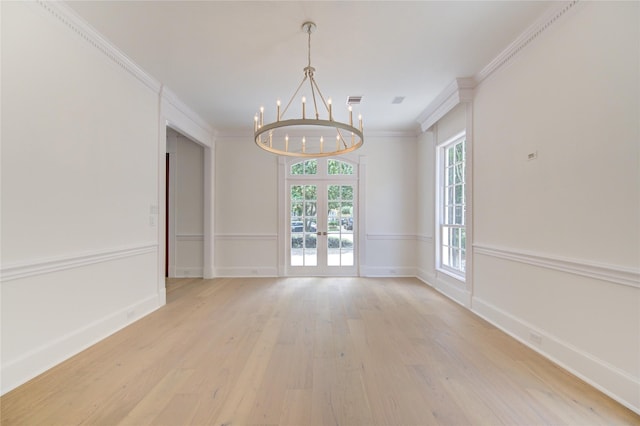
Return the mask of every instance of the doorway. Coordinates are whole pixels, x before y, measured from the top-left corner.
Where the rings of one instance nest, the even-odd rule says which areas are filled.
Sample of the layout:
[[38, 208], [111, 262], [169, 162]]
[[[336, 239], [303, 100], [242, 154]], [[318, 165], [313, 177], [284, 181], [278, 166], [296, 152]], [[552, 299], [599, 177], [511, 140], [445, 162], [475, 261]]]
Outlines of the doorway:
[[344, 161], [332, 159], [313, 159], [293, 163], [288, 166], [288, 176], [286, 184], [287, 202], [286, 210], [289, 221], [285, 239], [287, 243], [286, 256], [287, 274], [307, 276], [357, 276], [358, 225], [357, 216], [357, 181], [356, 166]]

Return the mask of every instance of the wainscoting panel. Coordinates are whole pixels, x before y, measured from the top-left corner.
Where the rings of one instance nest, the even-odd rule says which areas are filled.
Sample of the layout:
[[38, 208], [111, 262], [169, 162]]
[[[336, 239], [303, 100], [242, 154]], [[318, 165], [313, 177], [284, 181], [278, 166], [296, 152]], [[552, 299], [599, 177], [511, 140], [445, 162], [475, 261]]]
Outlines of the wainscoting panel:
[[119, 330], [162, 306], [164, 294], [157, 288], [157, 248], [147, 246], [137, 249], [120, 249], [63, 258], [9, 268], [11, 279], [2, 281], [2, 394], [12, 389]]
[[215, 276], [226, 277], [278, 276], [279, 255], [278, 250], [278, 238], [276, 234], [217, 234], [215, 238], [215, 249], [216, 261]]
[[640, 350], [638, 337], [640, 333], [640, 289], [635, 270], [576, 260], [563, 259], [547, 255], [527, 253], [507, 248], [474, 246], [474, 285], [472, 303], [472, 311], [636, 412], [640, 412]]

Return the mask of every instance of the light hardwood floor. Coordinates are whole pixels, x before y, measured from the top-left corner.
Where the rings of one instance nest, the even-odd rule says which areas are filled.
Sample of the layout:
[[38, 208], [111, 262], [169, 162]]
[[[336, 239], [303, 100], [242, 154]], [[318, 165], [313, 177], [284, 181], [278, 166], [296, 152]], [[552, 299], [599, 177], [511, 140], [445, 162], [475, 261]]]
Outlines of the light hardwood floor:
[[640, 417], [631, 412], [415, 279], [319, 278], [169, 280], [166, 306], [0, 398], [2, 425], [79, 424], [124, 425], [186, 425], [191, 424], [242, 425], [537, 425], [548, 424], [589, 425], [640, 424]]

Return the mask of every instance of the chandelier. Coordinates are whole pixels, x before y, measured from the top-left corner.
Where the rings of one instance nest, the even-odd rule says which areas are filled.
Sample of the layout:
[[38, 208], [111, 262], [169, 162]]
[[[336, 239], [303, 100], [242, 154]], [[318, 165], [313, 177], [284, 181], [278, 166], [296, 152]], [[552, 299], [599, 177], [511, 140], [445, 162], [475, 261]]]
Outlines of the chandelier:
[[[355, 150], [364, 145], [362, 115], [358, 115], [358, 127], [354, 126], [352, 105], [348, 105], [348, 123], [335, 120], [333, 112], [331, 98], [325, 100], [314, 77], [315, 68], [311, 67], [311, 34], [317, 29], [314, 22], [304, 22], [301, 29], [308, 34], [308, 64], [304, 69], [304, 78], [282, 111], [280, 100], [276, 102], [277, 107], [274, 121], [269, 123], [264, 122], [265, 111], [264, 107], [260, 107], [260, 112], [254, 116], [254, 133], [255, 143], [264, 150], [275, 154], [296, 157], [323, 157], [341, 155]], [[304, 95], [301, 99], [301, 118], [287, 118], [286, 115], [294, 100], [307, 81], [310, 89], [311, 115], [307, 117], [307, 100]], [[320, 103], [320, 111], [317, 104]]]

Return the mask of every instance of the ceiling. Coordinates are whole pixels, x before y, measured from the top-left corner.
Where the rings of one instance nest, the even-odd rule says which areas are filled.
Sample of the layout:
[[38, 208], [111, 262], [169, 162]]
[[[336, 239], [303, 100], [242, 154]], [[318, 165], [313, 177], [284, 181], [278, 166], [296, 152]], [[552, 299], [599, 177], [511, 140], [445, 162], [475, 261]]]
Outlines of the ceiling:
[[[335, 119], [347, 120], [346, 97], [361, 94], [363, 102], [353, 110], [363, 115], [365, 129], [379, 131], [415, 131], [419, 128], [416, 118], [454, 78], [474, 76], [551, 6], [552, 2], [530, 1], [410, 1], [196, 1], [71, 1], [68, 5], [113, 44], [148, 73], [172, 90], [179, 98], [218, 131], [242, 133], [252, 131], [254, 114], [265, 105], [265, 122], [275, 113], [277, 98], [286, 104], [303, 78], [303, 69], [307, 64], [307, 34], [301, 30], [302, 23], [310, 19], [318, 25], [311, 37], [311, 63], [316, 69], [315, 76], [323, 96], [332, 98]], [[301, 109], [297, 99], [288, 112], [298, 115]], [[397, 97], [405, 97], [401, 104], [391, 103]]]

